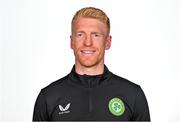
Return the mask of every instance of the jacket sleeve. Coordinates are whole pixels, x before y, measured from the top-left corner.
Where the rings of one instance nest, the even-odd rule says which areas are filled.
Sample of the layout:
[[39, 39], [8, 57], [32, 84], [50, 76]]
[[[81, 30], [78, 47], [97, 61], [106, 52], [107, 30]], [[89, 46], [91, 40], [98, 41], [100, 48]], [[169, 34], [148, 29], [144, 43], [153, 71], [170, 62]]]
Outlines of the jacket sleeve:
[[148, 104], [144, 93], [142, 89], [141, 88], [140, 86], [137, 92], [134, 105], [133, 116], [133, 121], [150, 121], [150, 116]]
[[38, 96], [35, 103], [33, 115], [33, 121], [45, 121], [49, 120], [49, 118], [47, 112], [47, 107], [45, 98], [45, 94], [44, 96], [42, 89]]

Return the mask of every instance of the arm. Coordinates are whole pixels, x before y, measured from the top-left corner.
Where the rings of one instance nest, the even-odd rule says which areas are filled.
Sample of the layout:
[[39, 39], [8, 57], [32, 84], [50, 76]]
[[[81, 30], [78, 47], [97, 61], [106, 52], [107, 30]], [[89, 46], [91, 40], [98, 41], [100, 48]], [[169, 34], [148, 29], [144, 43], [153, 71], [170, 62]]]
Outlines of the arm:
[[33, 117], [33, 121], [44, 121], [49, 120], [49, 118], [47, 112], [47, 107], [44, 94], [43, 95], [42, 89], [38, 96], [35, 103]]
[[144, 93], [142, 89], [141, 88], [140, 86], [137, 92], [134, 105], [133, 114], [133, 120], [136, 121], [150, 121], [150, 116], [148, 104]]

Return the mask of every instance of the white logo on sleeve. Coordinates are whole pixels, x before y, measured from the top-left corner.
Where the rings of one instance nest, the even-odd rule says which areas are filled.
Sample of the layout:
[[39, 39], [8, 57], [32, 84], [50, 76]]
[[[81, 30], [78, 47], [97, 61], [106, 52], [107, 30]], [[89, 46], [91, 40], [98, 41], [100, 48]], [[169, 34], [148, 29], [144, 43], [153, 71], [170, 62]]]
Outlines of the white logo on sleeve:
[[70, 111], [68, 109], [70, 108], [70, 104], [72, 103], [68, 103], [65, 107], [64, 109], [62, 105], [59, 105], [59, 108], [61, 112], [59, 112], [59, 114], [70, 113]]

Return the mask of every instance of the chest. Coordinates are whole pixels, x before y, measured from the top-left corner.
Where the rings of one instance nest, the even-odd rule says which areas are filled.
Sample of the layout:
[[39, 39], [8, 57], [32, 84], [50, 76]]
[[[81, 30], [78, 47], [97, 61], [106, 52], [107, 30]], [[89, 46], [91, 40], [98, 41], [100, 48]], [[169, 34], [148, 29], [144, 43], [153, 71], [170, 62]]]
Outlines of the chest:
[[128, 98], [126, 98], [120, 91], [119, 93], [120, 90], [104, 89], [101, 90], [97, 89], [86, 89], [82, 90], [76, 90], [70, 91], [72, 90], [66, 91], [68, 92], [63, 95], [57, 96], [57, 98], [56, 98], [47, 104], [49, 110], [49, 114], [50, 118], [54, 121], [65, 121], [70, 120], [68, 121], [79, 120], [102, 120], [107, 121], [105, 120], [112, 121], [116, 121], [120, 120], [127, 121], [131, 119], [132, 113], [132, 107], [133, 103], [128, 101], [133, 101]]

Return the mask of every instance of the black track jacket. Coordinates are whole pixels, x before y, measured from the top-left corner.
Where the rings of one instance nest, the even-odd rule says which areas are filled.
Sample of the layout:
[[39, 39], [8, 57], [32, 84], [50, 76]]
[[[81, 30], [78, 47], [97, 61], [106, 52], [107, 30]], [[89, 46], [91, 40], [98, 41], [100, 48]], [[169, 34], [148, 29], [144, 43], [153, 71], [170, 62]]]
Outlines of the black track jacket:
[[46, 87], [42, 89], [37, 98], [34, 109], [33, 117], [33, 121], [150, 121], [150, 117], [149, 110], [146, 98], [140, 86], [133, 83], [125, 79], [115, 75], [108, 70], [105, 65], [104, 72], [102, 75], [91, 76], [85, 75], [80, 75], [75, 72], [75, 65], [70, 74], [52, 83]]

